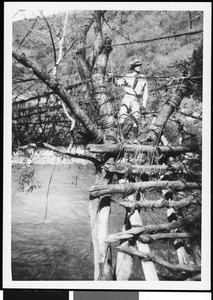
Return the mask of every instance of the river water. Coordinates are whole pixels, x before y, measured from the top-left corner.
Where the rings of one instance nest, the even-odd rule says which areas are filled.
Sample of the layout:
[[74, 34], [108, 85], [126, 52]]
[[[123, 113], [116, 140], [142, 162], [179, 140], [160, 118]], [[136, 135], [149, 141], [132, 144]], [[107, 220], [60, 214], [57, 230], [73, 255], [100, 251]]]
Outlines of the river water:
[[[12, 276], [13, 280], [93, 280], [93, 249], [91, 241], [90, 223], [88, 209], [89, 188], [94, 184], [95, 175], [95, 171], [91, 164], [88, 165], [72, 164], [53, 165], [47, 164], [26, 165], [14, 163], [12, 169]], [[125, 215], [125, 210], [117, 203], [112, 203], [109, 231], [111, 233], [121, 231]], [[143, 280], [144, 276], [140, 264], [136, 259], [131, 280]], [[162, 222], [162, 218], [156, 215], [144, 213], [144, 224]], [[165, 244], [155, 251], [160, 251], [163, 257], [169, 245]], [[113, 257], [116, 257], [115, 247], [119, 244], [114, 243], [113, 246]], [[27, 181], [27, 177], [22, 174], [31, 174], [31, 180]], [[28, 191], [30, 186], [33, 186], [32, 191]]]

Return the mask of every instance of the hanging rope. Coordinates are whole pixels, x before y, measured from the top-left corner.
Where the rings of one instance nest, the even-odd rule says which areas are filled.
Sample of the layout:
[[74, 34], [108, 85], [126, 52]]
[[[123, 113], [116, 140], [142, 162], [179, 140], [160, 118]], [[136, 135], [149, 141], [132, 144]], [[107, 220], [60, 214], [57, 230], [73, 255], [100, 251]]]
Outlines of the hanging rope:
[[147, 43], [160, 40], [171, 38], [173, 38], [189, 35], [193, 35], [198, 34], [203, 32], [203, 30], [198, 30], [198, 31], [182, 33], [180, 34], [171, 35], [162, 37], [154, 38], [153, 39], [141, 40], [129, 42], [117, 44], [112, 44], [112, 47], [121, 46], [129, 45], [133, 44], [142, 43]]

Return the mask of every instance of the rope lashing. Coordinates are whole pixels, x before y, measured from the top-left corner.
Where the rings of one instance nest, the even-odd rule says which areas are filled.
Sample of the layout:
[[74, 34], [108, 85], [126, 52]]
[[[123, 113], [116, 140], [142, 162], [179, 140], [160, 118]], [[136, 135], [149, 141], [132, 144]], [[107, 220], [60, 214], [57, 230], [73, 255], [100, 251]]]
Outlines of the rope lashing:
[[99, 130], [99, 134], [97, 138], [92, 141], [93, 144], [98, 144], [103, 141], [103, 137], [104, 137], [102, 132], [100, 131]]
[[182, 185], [182, 187], [181, 185], [179, 191], [180, 189], [180, 191], [185, 189], [186, 187], [187, 189], [187, 184], [186, 180], [185, 180], [182, 178], [178, 179], [181, 181]]
[[[127, 183], [129, 187], [127, 191], [123, 194], [123, 198], [125, 198], [133, 194], [134, 193], [133, 182], [131, 182], [127, 181]], [[124, 185], [125, 187], [125, 182]]]

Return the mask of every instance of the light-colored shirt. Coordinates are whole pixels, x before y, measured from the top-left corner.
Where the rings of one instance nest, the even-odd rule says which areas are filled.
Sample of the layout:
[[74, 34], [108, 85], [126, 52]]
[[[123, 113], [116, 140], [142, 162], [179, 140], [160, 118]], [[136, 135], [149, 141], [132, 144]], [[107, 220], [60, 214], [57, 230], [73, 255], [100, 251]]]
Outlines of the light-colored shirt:
[[[116, 85], [119, 86], [124, 86], [124, 89], [126, 93], [137, 97], [138, 96], [142, 98], [142, 103], [143, 107], [146, 107], [146, 105], [148, 97], [148, 84], [147, 80], [145, 76], [136, 72], [132, 72], [119, 79], [116, 80]], [[138, 77], [138, 81], [134, 89], [133, 88], [135, 82], [135, 78]]]

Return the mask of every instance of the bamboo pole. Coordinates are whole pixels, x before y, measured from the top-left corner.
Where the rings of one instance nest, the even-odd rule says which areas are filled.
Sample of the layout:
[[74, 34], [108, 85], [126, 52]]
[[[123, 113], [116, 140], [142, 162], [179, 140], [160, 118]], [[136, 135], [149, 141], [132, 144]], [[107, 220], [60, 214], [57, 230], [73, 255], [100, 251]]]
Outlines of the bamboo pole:
[[[190, 263], [187, 252], [186, 251], [184, 247], [183, 241], [180, 239], [176, 239], [172, 241], [174, 242], [173, 243], [177, 253], [179, 263], [182, 264], [188, 264]], [[173, 207], [167, 209], [167, 218], [169, 222], [173, 222], [178, 220], [177, 219], [176, 213]], [[162, 190], [164, 197], [166, 197], [169, 203], [170, 201], [171, 203], [173, 196], [173, 192], [172, 194], [170, 190]], [[177, 232], [178, 229], [174, 229], [170, 231], [173, 232]]]
[[[119, 251], [117, 255], [116, 275], [116, 279], [119, 280], [129, 280], [130, 277], [132, 273], [133, 263], [133, 257], [130, 255], [126, 253], [122, 252]], [[158, 281], [158, 278], [156, 270], [154, 265], [153, 262], [148, 261], [146, 262], [142, 261], [142, 266], [144, 273], [145, 279], [148, 281]], [[130, 217], [129, 220], [131, 226], [142, 226], [142, 221], [139, 213], [137, 209]], [[137, 247], [140, 251], [148, 253], [150, 253], [150, 250], [148, 245], [140, 242], [141, 241], [137, 241], [135, 246], [133, 247]], [[121, 240], [120, 247], [125, 247], [129, 245], [128, 241], [124, 241], [123, 243]], [[130, 202], [131, 201], [133, 200], [133, 196], [129, 196], [128, 198]], [[127, 209], [126, 214], [126, 218], [127, 220], [128, 211]], [[124, 225], [123, 232], [125, 232], [125, 227]]]
[[[177, 253], [178, 260], [180, 264], [189, 264], [190, 262], [187, 254], [182, 241], [181, 239], [175, 239], [173, 242], [174, 245]], [[167, 217], [170, 222], [173, 222], [177, 220], [176, 214], [173, 208], [169, 208], [167, 211]], [[177, 231], [177, 229], [174, 229], [170, 231], [172, 232], [172, 233]]]
[[[120, 252], [117, 253], [116, 270], [116, 280], [119, 281], [129, 280], [130, 277], [132, 273], [133, 267], [133, 257], [130, 255], [126, 253]], [[122, 231], [125, 232], [128, 227], [127, 220], [128, 222], [127, 211], [126, 213], [124, 225]], [[130, 242], [126, 241], [120, 241], [120, 246], [128, 246]]]
[[[132, 255], [126, 253], [120, 252], [117, 253], [116, 272], [116, 280], [119, 281], [128, 281], [132, 273], [133, 267], [133, 259]], [[119, 246], [126, 246], [128, 243], [129, 242], [124, 242]]]
[[109, 197], [103, 197], [101, 200], [99, 208], [98, 223], [98, 239], [99, 263], [100, 269], [99, 280], [112, 280], [111, 266], [112, 262], [111, 251], [111, 246], [110, 244], [105, 242], [104, 240], [108, 234], [108, 229], [109, 219], [111, 207], [110, 208], [111, 198]]
[[[89, 209], [91, 228], [91, 232], [93, 245], [94, 255], [94, 280], [112, 280], [111, 265], [112, 258], [111, 255], [111, 251], [109, 251], [109, 244], [104, 240], [108, 234], [108, 224], [110, 212], [110, 204], [111, 200], [110, 197], [105, 197], [101, 198], [97, 197], [97, 198], [89, 201]], [[96, 184], [101, 182], [106, 181], [101, 174], [96, 174]]]
[[[141, 262], [145, 278], [146, 281], [158, 281], [157, 271], [156, 271], [154, 263], [151, 261], [146, 261], [142, 260], [142, 262]], [[130, 222], [132, 227], [137, 226], [141, 226], [143, 225], [139, 211], [138, 212], [138, 208], [130, 217]], [[138, 250], [144, 253], [151, 253], [150, 249], [148, 244], [142, 243], [141, 241], [137, 240], [136, 242]], [[129, 200], [133, 200], [134, 196], [132, 195], [128, 197], [132, 199]]]
[[100, 203], [100, 199], [98, 198], [97, 198], [92, 201], [90, 199], [89, 204], [89, 212], [90, 218], [91, 232], [93, 248], [94, 258], [94, 280], [97, 281], [99, 277], [100, 272], [99, 259], [98, 237], [98, 211]]

